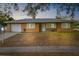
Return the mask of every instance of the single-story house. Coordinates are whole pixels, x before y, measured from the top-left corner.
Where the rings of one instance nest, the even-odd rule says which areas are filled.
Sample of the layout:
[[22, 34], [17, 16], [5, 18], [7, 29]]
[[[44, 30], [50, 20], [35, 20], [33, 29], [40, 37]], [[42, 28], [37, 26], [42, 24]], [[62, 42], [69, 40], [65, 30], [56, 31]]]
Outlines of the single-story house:
[[7, 27], [6, 25], [5, 30], [7, 32], [39, 32], [50, 31], [54, 32], [52, 31], [61, 32], [63, 31], [64, 32], [69, 32], [73, 31], [73, 27], [72, 26], [74, 22], [75, 21], [67, 20], [53, 19], [23, 19], [19, 20], [9, 21], [5, 22], [7, 23]]

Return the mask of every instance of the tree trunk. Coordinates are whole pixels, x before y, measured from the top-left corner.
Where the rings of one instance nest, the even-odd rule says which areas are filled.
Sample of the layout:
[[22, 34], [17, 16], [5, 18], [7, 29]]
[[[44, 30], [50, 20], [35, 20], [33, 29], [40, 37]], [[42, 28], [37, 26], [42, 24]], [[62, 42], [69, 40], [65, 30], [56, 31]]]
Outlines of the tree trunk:
[[71, 18], [72, 22], [74, 19], [74, 15], [72, 15]]

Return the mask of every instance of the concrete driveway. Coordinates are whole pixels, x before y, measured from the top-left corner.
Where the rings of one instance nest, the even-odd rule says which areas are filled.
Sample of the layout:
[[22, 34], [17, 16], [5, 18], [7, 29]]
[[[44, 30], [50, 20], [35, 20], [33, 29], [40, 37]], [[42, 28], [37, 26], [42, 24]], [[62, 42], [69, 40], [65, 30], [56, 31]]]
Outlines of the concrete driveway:
[[17, 33], [5, 32], [7, 33], [0, 33], [0, 40], [3, 40], [13, 36], [17, 34]]

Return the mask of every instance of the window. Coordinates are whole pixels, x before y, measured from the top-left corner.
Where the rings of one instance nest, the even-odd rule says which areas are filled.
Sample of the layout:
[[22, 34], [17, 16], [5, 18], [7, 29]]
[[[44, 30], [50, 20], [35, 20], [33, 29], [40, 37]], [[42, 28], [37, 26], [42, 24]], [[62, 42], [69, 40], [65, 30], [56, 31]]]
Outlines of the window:
[[56, 28], [56, 24], [54, 23], [49, 23], [49, 25], [48, 23], [46, 27], [49, 28]]
[[28, 23], [27, 26], [28, 29], [35, 29], [35, 23]]
[[50, 24], [51, 28], [56, 28], [56, 24], [54, 23], [52, 23]]
[[70, 23], [62, 23], [61, 27], [64, 28], [70, 28]]

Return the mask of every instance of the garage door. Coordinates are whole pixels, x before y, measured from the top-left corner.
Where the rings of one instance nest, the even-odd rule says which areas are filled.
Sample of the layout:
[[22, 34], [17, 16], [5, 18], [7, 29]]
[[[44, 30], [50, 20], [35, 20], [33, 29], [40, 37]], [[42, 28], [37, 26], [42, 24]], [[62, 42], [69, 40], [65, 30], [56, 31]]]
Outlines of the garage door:
[[14, 32], [21, 32], [21, 24], [11, 24], [11, 31]]

